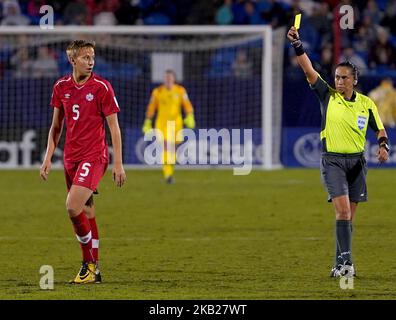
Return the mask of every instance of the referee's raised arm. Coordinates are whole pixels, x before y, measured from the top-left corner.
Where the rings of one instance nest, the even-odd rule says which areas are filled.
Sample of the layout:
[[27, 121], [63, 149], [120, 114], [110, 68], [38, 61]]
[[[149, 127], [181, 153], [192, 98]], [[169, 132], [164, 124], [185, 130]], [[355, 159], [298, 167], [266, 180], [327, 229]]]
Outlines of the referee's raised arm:
[[291, 41], [291, 43], [295, 50], [297, 58], [297, 60], [300, 66], [303, 70], [306, 76], [308, 81], [310, 84], [314, 84], [317, 80], [318, 78], [318, 74], [313, 67], [311, 62], [304, 50], [297, 30], [293, 25], [289, 30], [287, 34], [287, 38]]

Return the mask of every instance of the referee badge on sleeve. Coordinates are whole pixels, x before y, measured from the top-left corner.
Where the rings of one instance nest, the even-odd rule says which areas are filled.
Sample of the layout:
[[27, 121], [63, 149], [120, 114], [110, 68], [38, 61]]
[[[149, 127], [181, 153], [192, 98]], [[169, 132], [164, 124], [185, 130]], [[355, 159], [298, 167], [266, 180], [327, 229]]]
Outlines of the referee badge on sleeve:
[[362, 130], [365, 128], [367, 121], [368, 118], [364, 116], [358, 116], [357, 122], [358, 126], [359, 129]]

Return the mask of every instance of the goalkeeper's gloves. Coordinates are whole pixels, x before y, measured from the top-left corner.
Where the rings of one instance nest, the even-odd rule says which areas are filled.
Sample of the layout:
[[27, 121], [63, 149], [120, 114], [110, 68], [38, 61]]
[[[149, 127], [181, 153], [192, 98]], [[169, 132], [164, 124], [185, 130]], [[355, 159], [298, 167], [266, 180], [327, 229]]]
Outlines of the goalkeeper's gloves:
[[184, 124], [187, 128], [192, 129], [196, 128], [195, 127], [195, 120], [194, 115], [193, 113], [189, 113], [189, 115], [188, 113], [184, 119]]
[[143, 134], [145, 134], [150, 130], [152, 129], [152, 120], [148, 118], [146, 118], [143, 125], [142, 130]]

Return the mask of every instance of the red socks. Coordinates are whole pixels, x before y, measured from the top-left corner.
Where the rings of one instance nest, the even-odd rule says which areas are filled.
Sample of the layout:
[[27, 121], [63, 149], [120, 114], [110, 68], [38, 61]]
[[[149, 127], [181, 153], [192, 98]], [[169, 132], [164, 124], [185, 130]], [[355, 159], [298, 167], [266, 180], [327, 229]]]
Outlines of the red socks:
[[84, 262], [88, 262], [95, 261], [92, 250], [92, 231], [90, 223], [84, 212], [81, 212], [78, 216], [70, 218], [73, 224], [77, 239], [80, 243], [81, 249], [82, 249], [83, 259]]

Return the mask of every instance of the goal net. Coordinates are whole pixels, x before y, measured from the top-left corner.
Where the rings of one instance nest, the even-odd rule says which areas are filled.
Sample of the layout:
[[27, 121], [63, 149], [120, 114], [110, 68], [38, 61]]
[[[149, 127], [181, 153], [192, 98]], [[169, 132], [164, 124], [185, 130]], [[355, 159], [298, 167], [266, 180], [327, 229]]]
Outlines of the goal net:
[[[44, 155], [52, 113], [49, 103], [55, 79], [72, 72], [65, 53], [66, 46], [74, 39], [87, 39], [96, 41], [96, 53], [94, 72], [110, 81], [115, 91], [121, 110], [119, 120], [122, 133], [124, 161], [126, 165], [146, 165], [143, 155], [146, 146], [141, 129], [151, 92], [162, 80], [165, 69], [173, 69], [177, 76], [177, 81], [185, 87], [193, 106], [197, 125], [195, 132], [206, 129], [219, 130], [252, 129], [252, 165], [269, 169], [280, 166], [281, 124], [282, 100], [281, 102], [284, 30], [272, 31], [268, 26], [254, 27], [177, 26], [167, 27], [57, 27], [53, 30], [42, 30], [38, 28], [21, 28], [4, 27], [0, 29], [0, 168], [27, 168], [39, 165]], [[63, 137], [52, 160], [55, 166], [62, 164]], [[219, 135], [219, 149], [226, 137]], [[247, 143], [241, 134], [239, 145]], [[208, 147], [205, 153], [219, 152]], [[219, 165], [232, 163], [220, 159]], [[239, 141], [231, 141], [233, 146]]]

